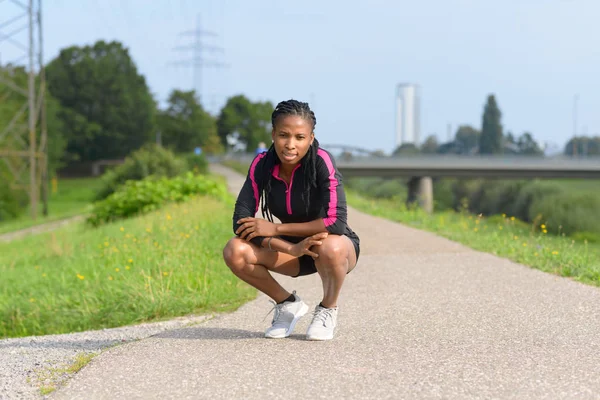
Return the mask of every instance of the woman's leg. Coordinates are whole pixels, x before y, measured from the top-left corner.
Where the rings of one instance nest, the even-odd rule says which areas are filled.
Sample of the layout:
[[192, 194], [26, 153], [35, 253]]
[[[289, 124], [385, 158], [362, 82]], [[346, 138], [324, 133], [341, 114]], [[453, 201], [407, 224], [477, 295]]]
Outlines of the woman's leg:
[[232, 271], [237, 276], [241, 279], [273, 299], [277, 303], [281, 302], [288, 298], [291, 294], [282, 287], [272, 276], [269, 271], [271, 271], [290, 276], [296, 276], [299, 271], [299, 263], [297, 258], [284, 253], [268, 251], [242, 239], [235, 237], [228, 242], [223, 251], [223, 257], [226, 264]]
[[321, 246], [316, 247], [315, 252], [320, 255], [315, 260], [315, 265], [322, 280], [323, 288], [323, 299], [321, 303], [326, 308], [336, 308], [339, 295], [346, 276], [355, 266], [357, 261], [355, 249], [351, 240], [347, 236], [329, 235], [323, 242]]

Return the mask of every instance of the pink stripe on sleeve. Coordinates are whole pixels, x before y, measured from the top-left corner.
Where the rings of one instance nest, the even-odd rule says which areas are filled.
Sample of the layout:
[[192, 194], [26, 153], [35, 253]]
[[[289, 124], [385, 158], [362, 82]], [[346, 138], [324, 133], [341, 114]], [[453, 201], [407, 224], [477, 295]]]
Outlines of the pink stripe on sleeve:
[[260, 160], [266, 156], [266, 152], [263, 152], [258, 155], [254, 160], [251, 165], [250, 170], [250, 177], [252, 184], [253, 191], [256, 204], [255, 209], [255, 213], [258, 212], [259, 204], [259, 195], [258, 186], [256, 182], [255, 176], [255, 172], [256, 166]]
[[338, 182], [335, 176], [335, 170], [333, 166], [333, 163], [328, 153], [327, 153], [320, 148], [317, 153], [324, 161], [328, 169], [329, 175], [329, 185], [330, 197], [327, 212], [327, 217], [323, 219], [326, 227], [334, 224], [337, 219], [337, 190]]

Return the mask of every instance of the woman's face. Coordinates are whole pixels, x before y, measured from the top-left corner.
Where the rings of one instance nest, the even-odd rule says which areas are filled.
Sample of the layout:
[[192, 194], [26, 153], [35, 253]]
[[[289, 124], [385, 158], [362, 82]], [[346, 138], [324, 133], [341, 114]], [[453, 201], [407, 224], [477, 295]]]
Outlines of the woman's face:
[[292, 115], [279, 117], [272, 131], [272, 138], [274, 142], [274, 147], [277, 154], [282, 163], [282, 166], [296, 166], [307, 153], [314, 140], [314, 134], [312, 130], [312, 124], [303, 117]]

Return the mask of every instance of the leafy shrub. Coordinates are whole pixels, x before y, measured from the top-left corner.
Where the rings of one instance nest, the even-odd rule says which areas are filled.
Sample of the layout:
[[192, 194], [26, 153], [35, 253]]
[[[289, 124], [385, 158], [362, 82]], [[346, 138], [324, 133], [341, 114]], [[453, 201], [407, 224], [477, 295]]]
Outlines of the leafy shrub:
[[565, 188], [554, 182], [549, 182], [533, 181], [523, 187], [521, 191], [515, 196], [512, 205], [503, 211], [520, 219], [526, 221], [532, 221], [536, 218], [536, 214], [532, 215], [531, 208], [532, 204], [544, 198], [551, 198], [555, 195], [564, 191]]
[[600, 233], [600, 199], [595, 193], [579, 193], [564, 192], [541, 198], [532, 203], [528, 219], [532, 220], [539, 215], [549, 231], [556, 233], [564, 233], [568, 235], [577, 232], [591, 232]]
[[102, 176], [103, 186], [99, 192], [97, 198], [99, 200], [105, 198], [117, 190], [118, 187], [129, 180], [141, 180], [149, 176], [164, 177], [173, 177], [182, 174], [188, 170], [186, 161], [177, 157], [174, 153], [162, 147], [155, 144], [148, 144], [133, 152], [126, 158], [124, 163], [116, 168], [108, 171]]
[[0, 181], [0, 222], [13, 219], [19, 216], [24, 210], [24, 208], [28, 201], [27, 195], [25, 192], [11, 189], [7, 181]]
[[128, 181], [116, 191], [103, 200], [95, 203], [92, 211], [86, 222], [93, 226], [97, 226], [103, 223], [114, 221], [153, 211], [170, 202], [182, 202], [195, 195], [209, 195], [224, 200], [228, 198], [227, 189], [223, 183], [210, 178], [204, 175], [195, 175], [190, 171], [184, 175], [173, 178], [151, 176], [139, 181], [132, 180]]
[[355, 190], [360, 193], [365, 194], [371, 197], [376, 198], [390, 199], [400, 197], [406, 197], [407, 191], [406, 183], [401, 179], [390, 179], [365, 177], [364, 178], [355, 177], [347, 179], [347, 184], [348, 188]]
[[208, 169], [209, 163], [204, 154], [197, 155], [194, 153], [186, 154], [184, 158], [187, 163], [188, 170], [193, 172], [197, 174], [208, 174]]

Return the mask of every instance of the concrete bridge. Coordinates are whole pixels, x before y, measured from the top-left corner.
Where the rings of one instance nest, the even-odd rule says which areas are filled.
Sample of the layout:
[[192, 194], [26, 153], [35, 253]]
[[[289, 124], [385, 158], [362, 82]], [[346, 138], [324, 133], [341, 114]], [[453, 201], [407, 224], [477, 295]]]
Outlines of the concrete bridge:
[[[460, 155], [404, 155], [392, 157], [380, 155], [372, 151], [356, 147], [340, 145], [321, 146], [328, 150], [333, 149], [342, 150], [348, 153], [353, 150], [364, 155], [355, 157], [336, 157], [337, 166], [345, 177], [409, 177], [407, 203], [417, 202], [428, 212], [433, 211], [433, 189], [432, 178], [449, 177], [461, 178], [512, 179], [583, 179], [600, 180], [600, 157], [588, 157], [582, 158], [561, 156], [553, 157], [540, 157], [509, 155], [476, 155], [472, 156]], [[254, 156], [249, 155], [245, 157], [235, 157], [236, 160], [250, 162]]]
[[600, 179], [600, 158], [580, 158], [558, 157], [554, 158], [519, 156], [467, 156], [445, 155], [404, 155], [397, 157], [367, 158], [348, 160], [341, 159], [336, 163], [344, 177], [368, 176], [377, 177], [410, 177], [408, 184], [408, 196], [407, 203], [417, 202], [428, 212], [433, 212], [433, 177], [483, 178], [526, 179], [556, 179], [560, 178], [581, 179]]

